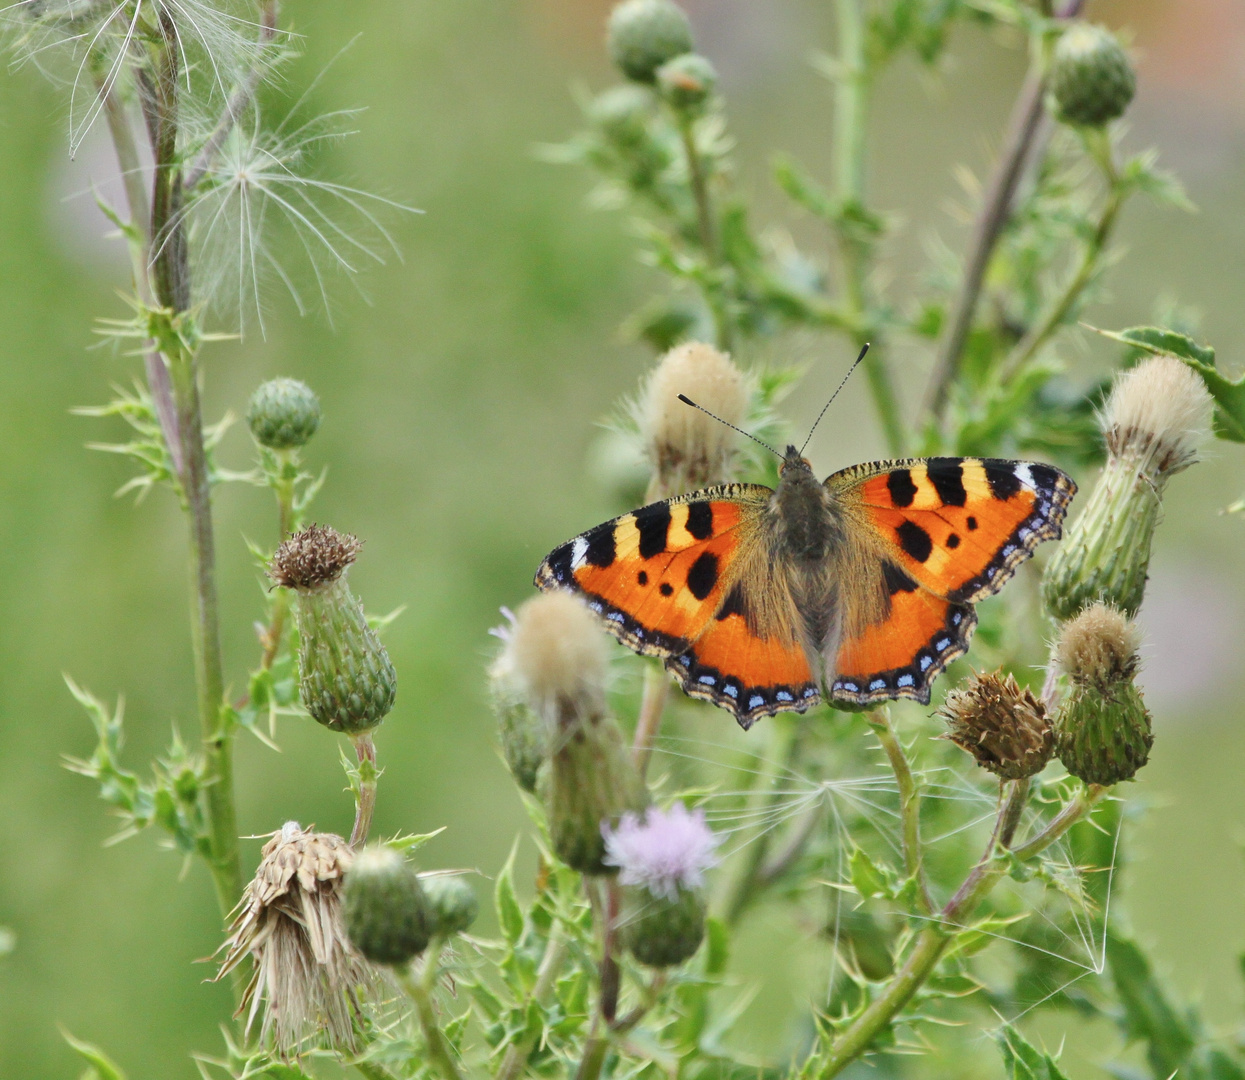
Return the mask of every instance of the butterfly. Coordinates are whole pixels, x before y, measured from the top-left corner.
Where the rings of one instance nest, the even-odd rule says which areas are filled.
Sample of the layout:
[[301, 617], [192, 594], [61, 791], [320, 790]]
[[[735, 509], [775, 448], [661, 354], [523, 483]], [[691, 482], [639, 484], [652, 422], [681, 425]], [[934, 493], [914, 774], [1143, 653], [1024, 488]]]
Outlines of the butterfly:
[[818, 481], [800, 450], [787, 446], [776, 488], [735, 482], [662, 500], [597, 526], [554, 549], [538, 569], [534, 583], [543, 591], [567, 590], [581, 595], [609, 633], [639, 654], [660, 657], [689, 695], [730, 710], [745, 730], [762, 717], [789, 710], [802, 712], [824, 700], [837, 707], [858, 708], [901, 697], [928, 704], [934, 678], [966, 650], [977, 620], [973, 604], [997, 592], [1043, 540], [1057, 539], [1076, 485], [1062, 470], [1041, 463], [965, 457], [889, 460], [856, 465]]

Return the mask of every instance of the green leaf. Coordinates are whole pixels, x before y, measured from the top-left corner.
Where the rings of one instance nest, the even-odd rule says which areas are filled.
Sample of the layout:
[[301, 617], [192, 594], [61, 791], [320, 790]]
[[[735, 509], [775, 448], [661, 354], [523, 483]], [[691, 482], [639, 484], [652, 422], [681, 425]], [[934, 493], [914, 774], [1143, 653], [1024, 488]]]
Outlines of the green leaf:
[[1088, 327], [1102, 336], [1153, 354], [1171, 354], [1187, 360], [1191, 360], [1214, 367], [1215, 351], [1212, 347], [1200, 345], [1187, 335], [1163, 328], [1151, 326], [1138, 326], [1119, 331], [1109, 331], [1091, 326]]
[[404, 834], [385, 841], [386, 845], [408, 855], [422, 847], [430, 840], [444, 832], [446, 827], [444, 826], [431, 832], [422, 834]]
[[1067, 1080], [1066, 1076], [1058, 1067], [1056, 1060], [1049, 1055], [1034, 1048], [1012, 1024], [1005, 1024], [994, 1036], [1003, 1056], [1009, 1080]]
[[523, 912], [515, 893], [513, 885], [513, 871], [517, 848], [517, 839], [509, 857], [497, 879], [494, 894], [494, 898], [499, 924], [506, 939], [511, 945], [516, 944], [523, 932], [525, 922]]
[[862, 848], [856, 847], [852, 852], [849, 859], [849, 865], [851, 881], [860, 897], [874, 897], [893, 898], [895, 894], [896, 879], [893, 871], [876, 863]]
[[102, 1051], [92, 1044], [77, 1039], [62, 1028], [61, 1034], [70, 1047], [86, 1060], [90, 1068], [85, 1075], [92, 1080], [126, 1080], [124, 1072]]
[[1170, 1002], [1163, 988], [1157, 980], [1146, 956], [1135, 943], [1109, 932], [1106, 939], [1106, 960], [1123, 1010], [1121, 1025], [1127, 1038], [1144, 1040], [1148, 1043], [1147, 1056], [1155, 1075], [1170, 1077], [1185, 1065], [1197, 1041], [1195, 1031], [1187, 1018], [1180, 1015]]

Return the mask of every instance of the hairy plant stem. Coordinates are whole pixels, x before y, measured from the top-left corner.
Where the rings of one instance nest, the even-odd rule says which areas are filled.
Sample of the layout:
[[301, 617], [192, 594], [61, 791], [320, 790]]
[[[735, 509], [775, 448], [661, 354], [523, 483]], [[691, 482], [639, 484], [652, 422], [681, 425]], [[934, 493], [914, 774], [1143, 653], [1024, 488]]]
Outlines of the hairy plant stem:
[[439, 960], [445, 939], [438, 935], [431, 942], [425, 951], [419, 977], [415, 978], [408, 967], [397, 971], [398, 980], [415, 1005], [417, 1015], [426, 1044], [428, 1061], [444, 1080], [463, 1080], [460, 1072], [438, 1023], [433, 995], [439, 970]]
[[835, 87], [834, 158], [834, 192], [839, 214], [837, 230], [847, 322], [859, 328], [852, 335], [857, 351], [868, 343], [873, 346], [862, 364], [889, 452], [897, 456], [904, 452], [906, 437], [893, 380], [880, 339], [880, 327], [869, 296], [868, 283], [873, 253], [873, 242], [852, 219], [853, 212], [865, 207], [866, 139], [870, 76], [865, 50], [865, 20], [862, 0], [836, 0], [839, 71]]
[[[926, 409], [936, 421], [941, 419], [947, 403], [949, 391], [957, 376], [988, 266], [1010, 213], [1015, 194], [1028, 166], [1036, 156], [1031, 151], [1043, 126], [1046, 65], [1040, 42], [1032, 46], [1033, 58], [1012, 110], [1001, 152], [990, 179], [975, 225], [969, 253], [960, 285], [935, 363], [927, 396]], [[1067, 0], [1056, 13], [1043, 9], [1061, 20], [1076, 17], [1085, 0]]]
[[[558, 974], [566, 946], [566, 938], [560, 922], [555, 922], [546, 941], [545, 950], [532, 988], [528, 996], [524, 1013], [534, 1003], [539, 1003], [551, 989]], [[538, 1034], [531, 1034], [510, 1045], [496, 1074], [496, 1080], [518, 1080], [538, 1039]]]
[[366, 842], [370, 829], [376, 801], [377, 779], [375, 746], [370, 732], [364, 732], [355, 736], [351, 736], [359, 765], [359, 784], [356, 794], [356, 815], [349, 842], [352, 849], [358, 850]]
[[681, 137], [687, 164], [688, 179], [696, 210], [699, 242], [705, 259], [707, 272], [714, 280], [702, 283], [701, 289], [714, 321], [717, 348], [729, 352], [734, 346], [734, 329], [730, 313], [722, 293], [720, 278], [723, 268], [716, 222], [716, 214], [709, 188], [704, 161], [695, 140], [694, 118], [685, 110], [674, 109], [675, 121]]
[[1114, 162], [1108, 136], [1104, 130], [1098, 129], [1085, 133], [1086, 144], [1101, 170], [1108, 189], [1093, 232], [1086, 242], [1076, 269], [1040, 320], [1029, 330], [1004, 363], [1000, 374], [1005, 383], [1025, 368], [1069, 317], [1081, 296], [1093, 279], [1128, 194], [1126, 186], [1122, 183]]
[[641, 702], [634, 736], [632, 754], [634, 762], [641, 778], [645, 778], [669, 693], [669, 677], [664, 670], [654, 664], [646, 667]]
[[921, 794], [904, 750], [892, 726], [887, 708], [883, 707], [867, 712], [866, 718], [887, 756], [898, 785], [902, 831], [902, 847], [907, 875], [917, 883], [917, 898], [923, 914], [933, 914], [934, 906], [924, 869], [920, 833], [920, 812]]
[[1098, 787], [1082, 788], [1037, 835], [1008, 854], [996, 856], [995, 850], [1013, 798], [1002, 800], [990, 839], [982, 857], [952, 898], [932, 922], [917, 935], [905, 961], [878, 996], [837, 1037], [825, 1058], [814, 1071], [818, 1080], [831, 1080], [866, 1052], [875, 1040], [893, 1021], [933, 972], [968, 918], [1006, 872], [1012, 858], [1026, 859], [1035, 856], [1066, 833], [1071, 826], [1088, 814], [1107, 789]]
[[[152, 145], [155, 168], [151, 206], [151, 289], [161, 311], [153, 312], [158, 343], [169, 374], [182, 462], [180, 480], [189, 526], [193, 621], [193, 645], [199, 715], [204, 749], [203, 789], [208, 833], [209, 865], [223, 918], [228, 916], [241, 894], [242, 884], [233, 786], [231, 714], [224, 699], [209, 469], [204, 444], [197, 358], [197, 336], [188, 313], [190, 302], [190, 272], [182, 215], [181, 167], [178, 152], [179, 100], [177, 31], [167, 10], [160, 9], [160, 43], [151, 47], [151, 69], [141, 83], [143, 104]], [[241, 988], [243, 972], [239, 970], [234, 981], [235, 993]]]

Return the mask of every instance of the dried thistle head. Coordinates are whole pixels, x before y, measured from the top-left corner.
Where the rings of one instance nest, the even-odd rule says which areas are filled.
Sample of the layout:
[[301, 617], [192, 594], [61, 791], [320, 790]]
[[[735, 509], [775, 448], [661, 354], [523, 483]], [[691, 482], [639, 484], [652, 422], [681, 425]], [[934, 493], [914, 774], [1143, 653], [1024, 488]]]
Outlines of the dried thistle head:
[[322, 1035], [325, 1043], [337, 1049], [354, 1049], [354, 1018], [363, 997], [375, 989], [380, 977], [351, 947], [343, 923], [341, 897], [343, 880], [354, 859], [347, 841], [333, 834], [304, 831], [296, 822], [289, 822], [265, 844], [255, 877], [246, 887], [222, 950], [226, 953], [216, 979], [224, 978], [250, 955], [254, 969], [238, 1012], [247, 1012], [247, 1031], [261, 1017], [261, 1038], [271, 1040], [282, 1057], [295, 1056]]
[[707, 344], [693, 341], [679, 346], [667, 353], [645, 382], [636, 412], [642, 439], [663, 495], [668, 495], [728, 481], [735, 449], [735, 434], [730, 428], [678, 399], [681, 393], [728, 423], [737, 426], [744, 422], [749, 402], [749, 390], [745, 376], [729, 357]]
[[356, 559], [362, 547], [362, 542], [352, 535], [339, 533], [330, 527], [313, 524], [283, 541], [276, 551], [269, 568], [269, 576], [277, 585], [302, 590], [312, 589], [336, 581]]
[[1138, 666], [1139, 635], [1135, 626], [1123, 613], [1107, 604], [1100, 602], [1091, 605], [1062, 627], [1055, 653], [1062, 669], [1075, 682], [1105, 685], [1131, 679]]
[[979, 765], [1004, 779], [1015, 780], [1033, 776], [1046, 766], [1054, 752], [1054, 737], [1043, 703], [1027, 689], [1019, 686], [1012, 675], [996, 672], [972, 676], [964, 687], [949, 690], [940, 713], [948, 723], [947, 738], [974, 756]]
[[1202, 379], [1184, 363], [1173, 356], [1159, 354], [1118, 376], [1104, 410], [1102, 422], [1108, 450], [1115, 458], [1136, 455], [1142, 457], [1142, 467], [1153, 482], [1160, 484], [1170, 475], [1187, 467], [1195, 461], [1199, 445], [1209, 432], [1213, 402]]
[[567, 592], [557, 591], [533, 597], [519, 608], [509, 639], [497, 663], [513, 674], [529, 704], [553, 726], [561, 712], [571, 716], [595, 715], [603, 710], [607, 652], [604, 635], [584, 603]]

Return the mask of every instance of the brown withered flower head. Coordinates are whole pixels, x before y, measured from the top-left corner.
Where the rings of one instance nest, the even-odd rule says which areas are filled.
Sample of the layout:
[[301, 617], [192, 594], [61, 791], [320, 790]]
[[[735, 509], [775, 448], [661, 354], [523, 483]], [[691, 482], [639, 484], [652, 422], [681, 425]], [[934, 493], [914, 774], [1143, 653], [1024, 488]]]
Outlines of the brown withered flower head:
[[342, 881], [354, 858], [347, 841], [333, 834], [304, 831], [296, 822], [289, 822], [265, 844], [255, 877], [246, 887], [222, 950], [226, 953], [216, 980], [226, 977], [250, 955], [254, 970], [238, 1011], [247, 1013], [247, 1031], [262, 1016], [261, 1037], [288, 1059], [320, 1040], [337, 1049], [354, 1049], [354, 1015], [360, 1008], [361, 998], [376, 989], [380, 976], [350, 945], [343, 924], [341, 905]]
[[352, 535], [339, 533], [330, 527], [313, 524], [284, 540], [276, 550], [269, 569], [269, 576], [277, 585], [302, 590], [311, 589], [337, 580], [356, 559], [362, 547], [362, 542]]
[[1054, 753], [1054, 735], [1043, 704], [1027, 689], [1019, 686], [1012, 675], [995, 672], [972, 677], [964, 687], [949, 690], [940, 713], [947, 721], [948, 731], [945, 737], [974, 756], [979, 765], [1003, 779], [1016, 780], [1033, 776], [1046, 766]]

